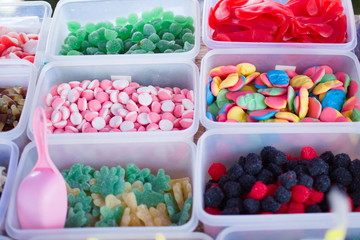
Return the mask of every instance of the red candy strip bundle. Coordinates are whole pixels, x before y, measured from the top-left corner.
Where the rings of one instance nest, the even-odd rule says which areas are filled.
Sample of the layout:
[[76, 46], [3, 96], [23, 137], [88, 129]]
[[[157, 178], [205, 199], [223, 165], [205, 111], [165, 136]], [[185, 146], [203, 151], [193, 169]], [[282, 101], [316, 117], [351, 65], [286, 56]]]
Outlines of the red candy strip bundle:
[[212, 34], [212, 39], [219, 41], [242, 42], [290, 42], [313, 43], [345, 43], [347, 38], [347, 29], [346, 18], [341, 0], [289, 0], [285, 5], [271, 0], [220, 0], [216, 4], [210, 11], [208, 20], [210, 28], [214, 30]]

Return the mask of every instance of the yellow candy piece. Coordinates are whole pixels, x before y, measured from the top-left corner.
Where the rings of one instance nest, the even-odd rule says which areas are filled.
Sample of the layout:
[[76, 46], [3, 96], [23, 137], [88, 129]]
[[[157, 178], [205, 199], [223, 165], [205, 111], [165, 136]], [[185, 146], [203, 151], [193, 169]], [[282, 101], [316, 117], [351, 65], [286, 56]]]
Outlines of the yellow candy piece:
[[233, 74], [229, 74], [220, 84], [220, 89], [223, 89], [234, 86], [239, 80], [239, 75], [236, 73], [231, 73]]
[[321, 93], [319, 96], [319, 101], [321, 102], [326, 95], [326, 91], [325, 93]]
[[300, 119], [296, 114], [289, 112], [279, 112], [275, 114], [275, 118], [289, 121], [290, 122], [299, 122], [300, 120]]
[[309, 97], [308, 98], [309, 94], [308, 91], [305, 87], [301, 87], [303, 88], [300, 88], [300, 93], [299, 95], [300, 99], [300, 103], [298, 111], [298, 115], [300, 119], [301, 119], [305, 118], [308, 111]]
[[156, 233], [155, 240], [166, 240], [166, 239], [164, 235], [160, 233]]
[[227, 119], [231, 119], [235, 120], [239, 122], [247, 122], [247, 117], [248, 117], [246, 113], [242, 108], [238, 106], [234, 106], [228, 111], [227, 115]]
[[305, 87], [307, 89], [308, 89], [312, 88], [314, 84], [310, 77], [309, 77], [305, 75], [298, 75], [294, 77], [290, 80], [290, 85], [295, 88], [300, 89], [298, 88]]
[[343, 83], [341, 81], [337, 80], [330, 80], [332, 81], [323, 82], [325, 83], [320, 83], [313, 89], [312, 93], [316, 95], [321, 95], [319, 94], [325, 93], [329, 90], [338, 87], [343, 86]]
[[67, 183], [65, 183], [66, 185], [67, 194], [72, 194], [76, 197], [80, 192], [80, 189], [78, 188], [71, 188], [69, 184]]
[[290, 121], [283, 119], [274, 119], [270, 118], [270, 119], [258, 121], [261, 122], [273, 122], [277, 123], [277, 122], [281, 123], [285, 123], [286, 121], [286, 123]]
[[105, 197], [105, 207], [106, 205], [109, 209], [113, 209], [114, 208], [122, 205], [121, 202], [122, 204], [121, 200], [117, 199], [113, 194], [110, 194]]
[[354, 110], [347, 110], [349, 111], [341, 112], [341, 113], [344, 117], [351, 118], [353, 111]]
[[220, 77], [217, 76], [213, 78], [213, 80], [210, 85], [210, 89], [213, 95], [216, 97], [220, 91], [220, 85], [222, 81]]
[[255, 86], [251, 84], [252, 85], [246, 85], [239, 90], [241, 91], [248, 91], [257, 92], [257, 90]]
[[256, 67], [253, 64], [249, 63], [241, 63], [235, 66], [238, 68], [238, 74], [241, 75], [247, 76], [255, 72], [256, 71]]

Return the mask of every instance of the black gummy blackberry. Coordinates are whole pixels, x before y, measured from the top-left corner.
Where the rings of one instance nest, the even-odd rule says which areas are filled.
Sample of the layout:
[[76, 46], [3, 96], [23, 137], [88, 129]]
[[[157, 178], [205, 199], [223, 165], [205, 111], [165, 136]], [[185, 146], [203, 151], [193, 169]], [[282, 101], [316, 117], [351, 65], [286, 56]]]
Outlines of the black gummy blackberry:
[[243, 189], [243, 190], [248, 191], [250, 191], [254, 184], [255, 184], [256, 180], [256, 178], [252, 175], [248, 174], [244, 174], [244, 175], [240, 177], [239, 182], [241, 185]]
[[348, 185], [348, 192], [350, 193], [354, 192], [358, 190], [360, 190], [360, 179], [357, 177], [353, 177], [353, 179], [351, 183], [351, 184]]
[[270, 163], [266, 165], [265, 168], [271, 172], [272, 172], [275, 177], [276, 177], [283, 173], [283, 171], [281, 167], [273, 163]]
[[282, 186], [279, 186], [275, 192], [274, 197], [274, 199], [278, 202], [282, 204], [289, 202], [291, 198], [291, 191], [286, 188]]
[[280, 203], [275, 200], [272, 196], [266, 196], [261, 202], [261, 206], [263, 211], [266, 212], [270, 212], [274, 213], [278, 211], [281, 205]]
[[206, 183], [206, 187], [205, 190], [207, 190], [214, 184], [218, 182], [211, 179]]
[[360, 178], [360, 160], [358, 159], [354, 159], [356, 160], [351, 161], [349, 168], [350, 171], [354, 178], [355, 177]]
[[354, 207], [359, 207], [360, 205], [360, 190], [358, 190], [350, 194], [351, 197], [353, 201], [353, 204], [356, 206]]
[[262, 165], [262, 161], [259, 155], [258, 155], [254, 153], [249, 153], [246, 158], [244, 167], [244, 171], [249, 174], [254, 175], [258, 174], [263, 167]]
[[298, 175], [298, 183], [299, 185], [303, 185], [310, 189], [312, 189], [314, 181], [312, 177], [308, 175], [303, 173], [303, 174]]
[[289, 189], [296, 185], [297, 183], [297, 176], [295, 172], [293, 171], [289, 171], [279, 176], [278, 179], [280, 181], [281, 185], [288, 189]]
[[309, 172], [307, 166], [302, 164], [297, 164], [299, 165], [295, 167], [293, 171], [297, 173], [296, 174], [300, 175], [303, 174], [309, 174]]
[[225, 208], [231, 208], [233, 207], [237, 208], [242, 209], [242, 202], [241, 198], [230, 198], [226, 201]]
[[323, 153], [320, 155], [320, 159], [321, 157], [326, 163], [331, 164], [333, 163], [334, 159], [334, 155], [331, 151], [327, 151]]
[[222, 188], [223, 188], [226, 182], [229, 181], [230, 181], [230, 177], [227, 175], [225, 174], [221, 176], [218, 182], [219, 186]]
[[259, 212], [260, 208], [260, 201], [252, 198], [248, 198], [243, 201], [244, 212], [248, 214], [254, 214], [258, 212]]
[[223, 192], [220, 187], [216, 186], [214, 187], [212, 187], [207, 190], [204, 195], [204, 199], [205, 207], [218, 207], [222, 202], [224, 198], [225, 197]]
[[241, 193], [241, 186], [239, 182], [231, 181], [227, 181], [224, 185], [223, 190], [227, 198], [229, 198], [240, 197]]
[[268, 185], [272, 183], [273, 183], [274, 179], [274, 176], [272, 172], [266, 169], [262, 169], [257, 176], [257, 180], [262, 182], [266, 185]]
[[334, 167], [337, 168], [342, 167], [347, 169], [350, 164], [351, 160], [348, 154], [342, 153], [335, 155], [333, 162]]
[[290, 171], [295, 169], [298, 165], [298, 160], [287, 160], [287, 161], [284, 165], [283, 167], [285, 171]]
[[232, 208], [226, 208], [223, 210], [221, 212], [222, 215], [235, 215], [240, 214], [240, 209], [235, 207], [230, 207]]
[[343, 167], [339, 167], [335, 169], [330, 173], [330, 177], [333, 182], [336, 183], [343, 184], [341, 185], [348, 186], [352, 181], [352, 176], [350, 172], [346, 169]]
[[229, 168], [226, 173], [230, 178], [232, 180], [237, 180], [243, 175], [244, 171], [242, 167], [238, 164], [235, 164]]
[[305, 212], [308, 213], [317, 213], [322, 212], [322, 210], [319, 205], [315, 204], [314, 205], [310, 205], [306, 207]]
[[315, 178], [314, 185], [313, 184], [314, 189], [320, 192], [327, 192], [330, 187], [331, 182], [329, 176], [325, 175], [320, 175]]
[[277, 165], [282, 165], [286, 163], [287, 159], [286, 154], [280, 151], [273, 147], [269, 146], [262, 148], [261, 154], [260, 154], [263, 161], [265, 162], [269, 162], [273, 163]]
[[315, 158], [311, 159], [307, 165], [307, 166], [310, 176], [316, 176], [324, 174], [328, 174], [329, 168], [329, 166], [323, 159], [319, 158]]

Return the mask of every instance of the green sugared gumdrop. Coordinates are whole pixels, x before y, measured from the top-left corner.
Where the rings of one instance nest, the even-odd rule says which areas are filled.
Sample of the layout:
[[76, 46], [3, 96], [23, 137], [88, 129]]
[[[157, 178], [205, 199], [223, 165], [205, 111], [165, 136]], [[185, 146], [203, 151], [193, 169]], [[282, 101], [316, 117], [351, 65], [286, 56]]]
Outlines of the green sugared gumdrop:
[[173, 22], [169, 21], [163, 21], [161, 25], [162, 29], [163, 30], [167, 30], [168, 31], [169, 30], [171, 25]]
[[175, 39], [175, 44], [177, 44], [183, 47], [184, 46], [184, 42], [180, 39]]
[[88, 217], [86, 215], [85, 211], [81, 210], [83, 209], [79, 209], [75, 210], [74, 208], [68, 208], [68, 211], [66, 220], [65, 227], [69, 228], [76, 227], [81, 227], [86, 225], [89, 221]]
[[89, 34], [93, 32], [97, 29], [95, 24], [91, 23], [89, 23], [85, 25], [85, 29], [88, 34], [89, 32]]
[[130, 40], [132, 39], [127, 39], [123, 41], [124, 45], [124, 52], [126, 52], [130, 49], [133, 44], [134, 43]]
[[157, 34], [161, 39], [163, 35], [169, 31], [167, 30], [162, 30], [158, 32]]
[[106, 206], [102, 206], [100, 209], [100, 211], [102, 218], [101, 220], [96, 222], [95, 225], [97, 227], [110, 227], [119, 226], [119, 224], [121, 217], [123, 213], [123, 209], [125, 209], [121, 206], [118, 206], [112, 209], [111, 209]]
[[175, 44], [170, 48], [175, 51], [183, 48], [179, 45], [177, 44]]
[[156, 19], [152, 19], [150, 23], [154, 28], [156, 31], [156, 32], [161, 30], [162, 28], [162, 20], [159, 18], [154, 18]]
[[148, 22], [152, 19], [153, 16], [151, 12], [147, 11], [143, 11], [141, 15], [143, 21]]
[[118, 35], [118, 33], [116, 31], [108, 29], [105, 29], [104, 36], [106, 41], [107, 40], [114, 40]]
[[183, 49], [185, 51], [191, 51], [193, 49], [194, 45], [188, 42], [185, 42]]
[[195, 42], [195, 38], [193, 34], [191, 33], [186, 33], [182, 36], [182, 40], [185, 42], [189, 42], [187, 43], [194, 44]]
[[80, 49], [81, 45], [81, 42], [79, 42], [78, 38], [74, 36], [68, 36], [65, 40], [65, 44], [68, 44], [71, 49], [76, 50]]
[[88, 47], [87, 49], [86, 47], [85, 53], [86, 51], [86, 55], [95, 55], [95, 53], [99, 51], [97, 47]]
[[100, 23], [96, 24], [96, 26], [98, 29], [101, 28], [110, 29], [114, 26], [113, 23], [112, 23], [108, 21], [104, 21], [102, 22], [98, 22]]
[[125, 24], [128, 22], [127, 18], [123, 17], [117, 17], [115, 21], [116, 23], [116, 25], [121, 26], [127, 25]]
[[133, 29], [132, 31], [133, 33], [137, 31], [141, 32], [141, 34], [146, 23], [145, 21], [141, 20], [139, 21], [133, 25]]
[[186, 51], [183, 49], [178, 49], [173, 52], [178, 53], [182, 53]]
[[166, 53], [174, 53], [174, 50], [170, 49], [167, 49], [163, 52]]
[[84, 191], [80, 191], [80, 193], [78, 193], [76, 197], [72, 194], [68, 194], [68, 203], [69, 207], [73, 207], [74, 208], [77, 204], [81, 204], [81, 209], [87, 213], [89, 213], [92, 209], [92, 202], [93, 200], [91, 196], [87, 196], [87, 195]]
[[157, 45], [157, 48], [161, 51], [159, 52], [163, 52], [167, 49], [170, 49], [175, 43], [175, 41], [171, 41], [161, 40], [157, 43], [156, 47]]
[[226, 94], [230, 91], [226, 89], [221, 89], [218, 94], [217, 99], [216, 97], [216, 102], [217, 106], [221, 109], [222, 108], [224, 104], [232, 102], [232, 101], [227, 98], [226, 99]]
[[132, 25], [134, 25], [138, 20], [138, 15], [134, 13], [132, 13], [128, 15], [128, 22]]
[[153, 177], [149, 182], [152, 186], [152, 190], [156, 192], [163, 193], [164, 191], [168, 191], [171, 190], [171, 185], [169, 184], [170, 178], [170, 176], [166, 175], [164, 169], [159, 169], [157, 173], [157, 176]]
[[175, 40], [175, 36], [171, 33], [169, 32], [167, 32], [163, 34], [162, 39], [163, 40], [170, 41]]
[[125, 188], [125, 183], [124, 178], [125, 174], [125, 170], [119, 166], [110, 168], [103, 166], [99, 171], [95, 171], [94, 173], [94, 177], [97, 183], [90, 187], [90, 191], [93, 193], [97, 193], [101, 194], [104, 198], [108, 195], [110, 194], [117, 195], [123, 192]]
[[79, 28], [80, 30], [81, 26], [79, 22], [75, 21], [70, 21], [67, 23], [67, 27], [70, 32], [75, 33]]
[[251, 111], [256, 110], [261, 110], [266, 108], [267, 107], [265, 103], [265, 98], [262, 94], [258, 93], [250, 93], [240, 97], [236, 100], [237, 105]]
[[164, 195], [160, 193], [153, 191], [150, 183], [145, 183], [144, 186], [144, 190], [141, 192], [137, 189], [136, 188], [132, 189], [136, 197], [137, 203], [138, 205], [143, 204], [145, 204], [148, 208], [157, 206], [160, 203], [164, 202]]
[[143, 28], [143, 35], [146, 36], [150, 36], [152, 34], [156, 33], [156, 31], [153, 25], [149, 24], [145, 24]]
[[163, 20], [166, 21], [170, 21], [170, 22], [174, 21], [174, 13], [171, 11], [165, 11], [167, 12], [163, 12]]
[[116, 54], [123, 50], [124, 48], [124, 47], [123, 43], [121, 39], [112, 39], [114, 40], [109, 40], [106, 44], [107, 55], [108, 54]]
[[91, 167], [90, 166], [86, 166], [85, 167], [83, 163], [78, 163], [73, 165], [70, 169], [61, 171], [61, 173], [63, 176], [65, 180], [69, 185], [72, 188], [78, 188], [81, 190], [85, 190], [83, 191], [89, 190], [90, 186], [88, 182], [92, 177], [93, 179], [93, 174], [95, 170]]
[[99, 35], [99, 39], [101, 40], [105, 40], [105, 32], [106, 28], [102, 27], [96, 30], [97, 31]]
[[194, 19], [192, 17], [188, 16], [187, 18], [186, 16], [187, 23], [185, 24], [193, 25], [194, 23]]
[[218, 103], [214, 102], [208, 106], [208, 111], [209, 111], [216, 117], [218, 114], [220, 109], [217, 104]]
[[60, 53], [59, 54], [63, 55], [67, 55], [68, 52], [72, 50], [70, 46], [67, 44], [63, 44], [61, 47]]
[[156, 43], [160, 41], [160, 37], [155, 33], [151, 34], [148, 38], [149, 40], [156, 44]]
[[181, 26], [185, 26], [183, 25], [187, 24], [187, 20], [186, 17], [185, 17], [181, 15], [177, 15], [174, 17], [174, 21]]
[[105, 53], [101, 51], [97, 51], [94, 55], [105, 55]]
[[356, 108], [354, 108], [352, 113], [351, 120], [355, 122], [356, 122], [360, 121], [360, 110]]
[[124, 41], [125, 40], [130, 38], [131, 36], [131, 32], [132, 27], [130, 24], [131, 28], [131, 29], [130, 29], [126, 27], [122, 27], [118, 32], [119, 37]]
[[82, 40], [81, 47], [82, 50], [86, 50], [88, 47], [92, 47], [92, 44], [90, 43], [86, 40], [84, 40], [83, 42]]
[[98, 31], [94, 31], [88, 35], [88, 41], [92, 44], [96, 46], [97, 46], [100, 40], [99, 32]]
[[182, 28], [184, 29], [179, 33], [178, 37], [181, 38], [182, 38], [184, 34], [189, 33], [193, 33], [190, 29], [186, 28]]
[[141, 49], [140, 45], [137, 43], [134, 44], [128, 49], [132, 51]]
[[141, 49], [145, 50], [146, 51], [153, 51], [156, 47], [156, 46], [151, 40], [144, 38], [146, 39], [142, 39], [140, 42], [140, 45]]
[[129, 163], [131, 164], [127, 164], [125, 169], [126, 175], [126, 181], [132, 183], [139, 180], [140, 181], [144, 182], [144, 181], [150, 174], [150, 169], [146, 168], [140, 169], [134, 164], [133, 164]]
[[133, 43], [137, 43], [141, 41], [143, 38], [144, 40], [144, 36], [141, 32], [137, 31], [138, 32], [134, 32], [132, 35], [131, 39]]
[[163, 12], [163, 8], [161, 7], [158, 7], [154, 8], [151, 12], [152, 16], [155, 18], [161, 17]]
[[171, 193], [165, 193], [164, 195], [164, 199], [167, 209], [167, 211], [171, 219], [172, 219], [176, 216], [174, 215], [179, 212], [179, 209], [175, 200]]
[[98, 44], [98, 47], [99, 51], [104, 52], [105, 54], [106, 50], [107, 52], [106, 45], [108, 41], [106, 40], [100, 40]]
[[172, 23], [169, 28], [169, 31], [175, 36], [176, 36], [182, 31], [182, 27], [180, 25], [176, 23]]
[[138, 50], [134, 50], [130, 53], [133, 54], [144, 54], [148, 52], [142, 49], [136, 49]]
[[88, 34], [85, 29], [86, 28], [81, 28], [76, 31], [76, 36], [78, 39], [78, 41], [84, 41], [86, 38]]

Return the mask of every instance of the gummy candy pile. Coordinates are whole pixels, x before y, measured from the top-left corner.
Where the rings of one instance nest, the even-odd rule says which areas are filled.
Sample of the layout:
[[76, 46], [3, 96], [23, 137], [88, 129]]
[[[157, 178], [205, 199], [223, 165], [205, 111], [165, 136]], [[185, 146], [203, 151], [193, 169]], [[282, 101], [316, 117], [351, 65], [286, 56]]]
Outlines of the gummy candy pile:
[[115, 25], [109, 21], [96, 23], [89, 23], [84, 26], [75, 21], [68, 22], [69, 35], [64, 41], [60, 53], [62, 55], [87, 55], [110, 54], [129, 54], [152, 53], [164, 53], [183, 52], [190, 51], [194, 46], [195, 39], [194, 34], [193, 18], [177, 15], [170, 11], [165, 11], [160, 6], [150, 11], [143, 12], [140, 17], [134, 13], [128, 15], [128, 17], [117, 17]]
[[360, 159], [351, 160], [348, 154], [344, 153], [334, 154], [330, 151], [326, 151], [319, 156], [311, 146], [302, 148], [300, 158], [295, 158], [271, 146], [266, 146], [261, 150], [260, 155], [253, 153], [243, 156], [228, 169], [220, 163], [215, 163], [210, 166], [208, 172], [211, 177], [207, 184], [204, 195], [205, 211], [211, 214], [256, 214], [320, 212], [329, 212], [329, 206], [327, 200], [327, 194], [333, 185], [346, 194], [351, 198], [351, 211], [360, 212]]
[[256, 67], [250, 63], [241, 63], [236, 65], [219, 66], [209, 71], [209, 81], [206, 86], [206, 99], [208, 107], [206, 115], [210, 120], [221, 122], [343, 122], [360, 121], [360, 109], [359, 98], [355, 95], [358, 91], [358, 83], [351, 79], [349, 75], [343, 72], [339, 72], [335, 73], [328, 65], [309, 67], [301, 75], [291, 70], [271, 70], [265, 73], [256, 72]]
[[285, 5], [271, 0], [219, 0], [214, 7], [210, 9], [208, 21], [209, 25], [212, 30], [212, 39], [219, 41], [246, 42], [287, 42], [310, 43], [344, 43], [347, 39], [347, 27], [346, 18], [341, 0], [289, 0]]
[[38, 34], [29, 34], [22, 32], [17, 32], [14, 30], [6, 27], [0, 26], [0, 54], [2, 59], [24, 59], [29, 61], [33, 63], [34, 61], [38, 40]]
[[3, 191], [6, 180], [6, 168], [2, 166], [0, 166], [0, 198]]
[[74, 81], [53, 86], [45, 99], [46, 109], [46, 113], [48, 120], [48, 132], [55, 133], [102, 132], [155, 131], [160, 130], [162, 131], [183, 130], [188, 128], [193, 124], [194, 111], [193, 90], [176, 88], [147, 86], [142, 86], [136, 82], [132, 81], [130, 76], [121, 76], [116, 79], [113, 75], [113, 81], [105, 79], [100, 81], [96, 79], [94, 80]]
[[25, 101], [27, 90], [22, 87], [17, 86], [10, 88], [0, 88], [0, 131], [7, 131], [12, 129], [17, 126], [22, 112]]
[[125, 226], [159, 226], [182, 225], [186, 223], [190, 217], [193, 198], [192, 197], [192, 188], [188, 177], [177, 179], [170, 179], [170, 176], [166, 175], [164, 169], [159, 169], [156, 175], [151, 174], [151, 170], [147, 168], [140, 169], [134, 164], [127, 164], [125, 168], [118, 166], [110, 168], [106, 166], [101, 167], [100, 170], [96, 170], [89, 166], [80, 163], [74, 165], [69, 169], [61, 171], [67, 183], [68, 197], [68, 213], [66, 223], [66, 227], [80, 227], [89, 226], [102, 227]]

